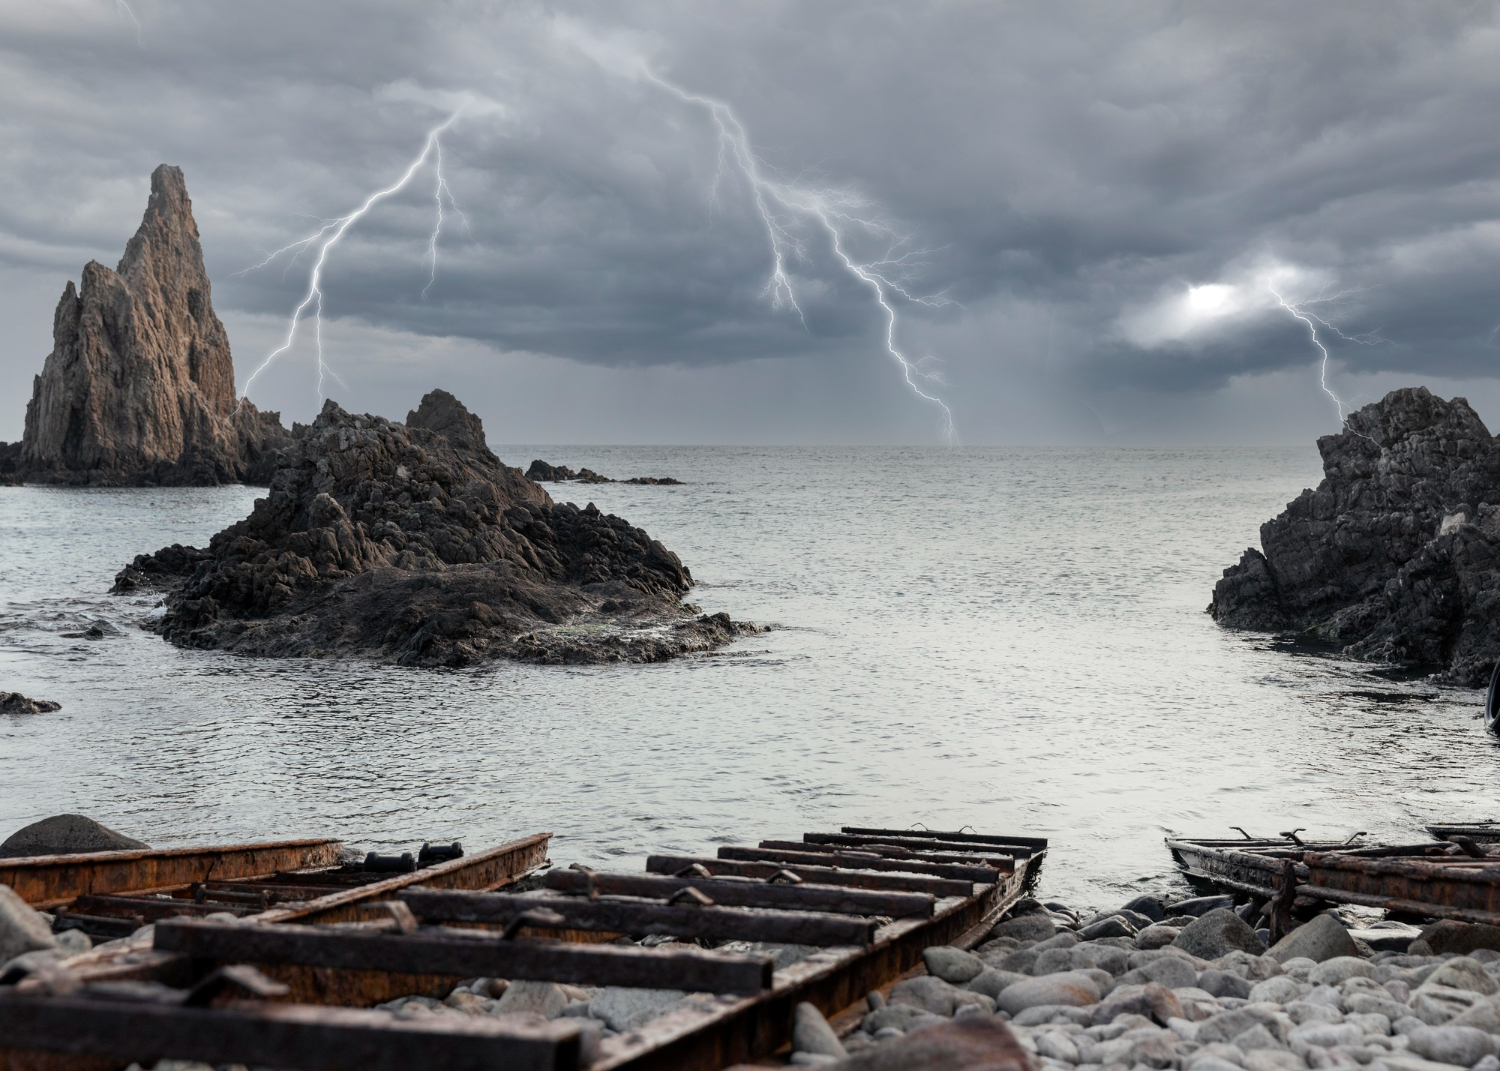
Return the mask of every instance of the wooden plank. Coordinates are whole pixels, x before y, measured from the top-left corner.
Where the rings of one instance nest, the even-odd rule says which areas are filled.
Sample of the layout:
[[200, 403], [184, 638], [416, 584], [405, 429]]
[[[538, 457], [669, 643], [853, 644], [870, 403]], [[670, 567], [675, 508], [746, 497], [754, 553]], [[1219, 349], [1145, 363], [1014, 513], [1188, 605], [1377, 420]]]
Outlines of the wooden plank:
[[359, 920], [368, 916], [367, 902], [386, 898], [397, 891], [416, 885], [437, 888], [452, 888], [488, 891], [513, 882], [544, 863], [552, 833], [544, 832], [518, 839], [475, 854], [310, 900], [274, 908], [257, 916], [258, 921], [282, 923], [291, 921], [326, 923]]
[[762, 881], [678, 877], [600, 872], [588, 875], [575, 870], [552, 870], [545, 878], [546, 887], [574, 895], [587, 895], [591, 889], [598, 894], [664, 899], [691, 885], [713, 898], [718, 905], [811, 910], [848, 914], [891, 917], [931, 917], [936, 897], [930, 893], [895, 892], [856, 889], [807, 881], [802, 884], [785, 884]]
[[1003, 872], [991, 867], [924, 863], [911, 860], [888, 859], [870, 854], [805, 851], [793, 851], [725, 846], [718, 850], [718, 857], [729, 860], [775, 862], [808, 865], [830, 865], [841, 868], [918, 873], [966, 881], [994, 884]]
[[[918, 851], [934, 849], [933, 840], [920, 838], [859, 834], [831, 833], [806, 833], [803, 837], [803, 844], [837, 845], [850, 850], [860, 850], [867, 845], [896, 846]], [[1027, 846], [985, 843], [952, 842], [942, 845], [947, 852], [979, 855], [990, 854], [1025, 860], [1035, 851]]]
[[714, 875], [769, 879], [782, 870], [787, 870], [807, 882], [853, 888], [927, 893], [938, 897], [967, 896], [973, 893], [973, 882], [902, 873], [873, 873], [835, 869], [827, 865], [811, 866], [794, 864], [782, 865], [770, 862], [740, 861], [708, 857], [653, 855], [648, 857], [645, 868], [648, 872], [665, 875], [675, 875], [690, 867], [701, 866]]
[[1044, 851], [1049, 845], [1048, 838], [1024, 836], [1002, 835], [910, 829], [901, 830], [873, 827], [861, 827], [843, 826], [841, 832], [847, 834], [861, 834], [881, 837], [894, 836], [966, 843], [997, 844], [1022, 846]]
[[113, 1057], [120, 1064], [135, 1061], [146, 1065], [163, 1058], [225, 1064], [295, 1067], [307, 1071], [408, 1071], [416, 1067], [440, 1068], [444, 1071], [573, 1071], [580, 1066], [581, 1024], [563, 1019], [543, 1023], [507, 1022], [489, 1017], [448, 1016], [403, 1020], [375, 1011], [239, 1002], [227, 1007], [207, 1008], [0, 993], [0, 1034], [11, 1051], [0, 1051], [0, 1068], [21, 1068], [27, 1051]]
[[507, 894], [417, 889], [398, 894], [418, 916], [429, 919], [508, 925], [526, 912], [544, 909], [561, 916], [560, 926], [633, 935], [661, 934], [696, 939], [757, 941], [821, 946], [867, 944], [873, 939], [875, 924], [868, 919], [815, 912], [757, 909], [739, 907], [671, 905], [649, 900], [519, 896]]
[[[990, 866], [998, 870], [1009, 872], [1015, 868], [1016, 857], [1010, 855], [992, 856], [949, 854], [930, 851], [917, 851], [903, 847], [873, 843], [861, 845], [857, 850], [861, 853], [868, 853], [887, 858], [910, 859], [919, 862]], [[838, 852], [844, 849], [837, 845], [794, 841], [763, 840], [757, 845], [762, 848], [796, 851]]]
[[631, 946], [569, 944], [526, 940], [507, 940], [489, 931], [461, 931], [437, 927], [403, 935], [294, 924], [246, 926], [177, 918], [156, 923], [154, 949], [222, 962], [276, 963], [355, 970], [385, 970], [411, 973], [553, 981], [577, 984], [673, 988], [712, 993], [755, 993], [771, 984], [771, 958], [702, 951], [663, 952]]
[[69, 903], [81, 895], [154, 891], [186, 886], [200, 881], [265, 876], [280, 870], [307, 869], [337, 865], [340, 842], [330, 837], [206, 847], [146, 849], [0, 859], [0, 884], [10, 885], [21, 898], [39, 910], [51, 910]]

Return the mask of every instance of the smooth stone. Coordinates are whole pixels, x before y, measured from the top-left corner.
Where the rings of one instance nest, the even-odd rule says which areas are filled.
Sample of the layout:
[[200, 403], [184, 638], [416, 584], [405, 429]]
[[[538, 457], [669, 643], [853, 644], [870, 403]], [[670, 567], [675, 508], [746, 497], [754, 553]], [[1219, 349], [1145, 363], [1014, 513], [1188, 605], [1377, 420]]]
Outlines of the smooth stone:
[[1072, 948], [1050, 948], [1040, 953], [1033, 964], [1030, 973], [1036, 976], [1042, 976], [1072, 970], [1074, 965]]
[[1261, 1047], [1245, 1053], [1244, 1064], [1246, 1071], [1302, 1071], [1306, 1066], [1304, 1060], [1295, 1054], [1283, 1049]]
[[1070, 1064], [1079, 1063], [1079, 1048], [1063, 1031], [1048, 1031], [1036, 1039], [1037, 1055]]
[[887, 1002], [885, 996], [877, 990], [867, 993], [866, 1001], [868, 1009], [872, 1011], [881, 1009], [886, 1006]]
[[960, 985], [973, 979], [985, 970], [986, 964], [978, 956], [966, 951], [948, 946], [932, 946], [923, 951], [924, 962], [929, 973], [951, 984]]
[[1484, 1057], [1474, 1065], [1473, 1071], [1500, 1071], [1500, 1058], [1495, 1055], [1490, 1055]]
[[1232, 910], [1235, 897], [1227, 895], [1214, 895], [1183, 900], [1170, 905], [1169, 916], [1188, 916], [1199, 917], [1213, 910]]
[[1289, 933], [1269, 949], [1266, 954], [1286, 966], [1289, 960], [1300, 958], [1312, 960], [1315, 964], [1341, 956], [1357, 956], [1359, 950], [1343, 925], [1332, 915], [1325, 913], [1318, 916]]
[[1143, 950], [1156, 950], [1172, 944], [1182, 932], [1180, 928], [1160, 924], [1156, 924], [1141, 930], [1136, 936], [1136, 947]]
[[1013, 1016], [1031, 1007], [1050, 1004], [1059, 1005], [1084, 1006], [1097, 1003], [1100, 999], [1099, 989], [1094, 980], [1080, 972], [1064, 972], [1030, 979], [1007, 986], [996, 1001], [999, 1007]]
[[1035, 1066], [1024, 1048], [1004, 1022], [990, 1016], [968, 1016], [926, 1028], [917, 1029], [849, 1059], [843, 1066], [861, 1071], [940, 1071], [944, 1069], [983, 1069], [987, 1071], [1028, 1071]]
[[1027, 975], [1004, 971], [988, 966], [984, 971], [964, 984], [962, 988], [996, 999], [1005, 988], [1014, 983], [1026, 980]]
[[1007, 972], [1013, 973], [1030, 974], [1040, 954], [1035, 948], [1015, 950], [997, 959], [991, 958], [986, 960], [990, 965]]
[[1212, 961], [1212, 966], [1218, 969], [1232, 972], [1253, 983], [1284, 974], [1281, 964], [1265, 955], [1256, 955], [1240, 950], [1234, 950]]
[[54, 935], [58, 951], [65, 955], [76, 955], [90, 950], [93, 946], [92, 939], [80, 929], [68, 929]]
[[1442, 987], [1429, 987], [1425, 983], [1413, 996], [1409, 1004], [1412, 1013], [1430, 1026], [1440, 1025], [1463, 1013], [1484, 999], [1479, 994]]
[[1215, 997], [1225, 996], [1248, 999], [1252, 990], [1252, 983], [1239, 975], [1225, 970], [1211, 969], [1199, 973], [1198, 986]]
[[1500, 927], [1465, 923], [1452, 920], [1442, 920], [1422, 930], [1418, 938], [1425, 942], [1434, 954], [1456, 953], [1465, 954], [1481, 949], [1500, 950]]
[[1391, 1035], [1391, 1018], [1381, 1013], [1351, 1013], [1345, 1017], [1345, 1021], [1360, 1027], [1366, 1035]]
[[877, 1036], [883, 1031], [892, 1029], [903, 1032], [914, 1022], [923, 1019], [931, 1014], [923, 1009], [909, 1004], [891, 1003], [880, 1009], [871, 1012], [864, 1017], [861, 1026], [864, 1031]]
[[1188, 962], [1167, 955], [1137, 968], [1147, 981], [1158, 983], [1170, 989], [1197, 986], [1198, 974]]
[[1244, 1064], [1231, 1062], [1218, 1056], [1194, 1054], [1187, 1066], [1190, 1071], [1243, 1071]]
[[1258, 1024], [1233, 1037], [1230, 1042], [1248, 1054], [1251, 1050], [1266, 1049], [1284, 1049], [1283, 1043], [1263, 1024]]
[[1062, 930], [1045, 940], [1037, 943], [1034, 948], [1038, 953], [1057, 948], [1070, 948], [1079, 943], [1079, 938], [1075, 933], [1069, 930]]
[[1371, 1071], [1460, 1071], [1456, 1065], [1430, 1061], [1418, 1056], [1402, 1052], [1395, 1052], [1375, 1058], [1369, 1065]]
[[1296, 1000], [1284, 1004], [1284, 1010], [1293, 1023], [1299, 1025], [1309, 1022], [1320, 1022], [1339, 1023], [1344, 1020], [1344, 1014], [1338, 1008], [1325, 1004]]
[[1172, 945], [1202, 960], [1213, 960], [1237, 949], [1259, 955], [1265, 951], [1265, 947], [1252, 929], [1229, 909], [1216, 908], [1206, 912], [1184, 928]]
[[1500, 1034], [1500, 1005], [1493, 1000], [1478, 1002], [1449, 1021], [1446, 1025], [1472, 1027], [1480, 1029], [1492, 1034]]
[[1369, 977], [1374, 973], [1375, 967], [1366, 960], [1357, 956], [1337, 956], [1322, 961], [1309, 973], [1308, 980], [1314, 985], [1336, 985], [1354, 977]]
[[1029, 914], [1010, 918], [995, 925], [991, 930], [989, 936], [993, 938], [1007, 937], [1023, 941], [1043, 941], [1057, 933], [1057, 927], [1051, 918], [1044, 914]]
[[1124, 937], [1135, 938], [1138, 929], [1120, 915], [1113, 915], [1084, 926], [1079, 930], [1078, 935], [1082, 940], [1092, 940], [1111, 937]]
[[1484, 965], [1466, 956], [1448, 960], [1432, 972], [1422, 984], [1421, 990], [1431, 986], [1445, 986], [1455, 989], [1472, 991], [1487, 996], [1500, 992], [1500, 983], [1485, 969]]
[[1407, 1015], [1393, 1021], [1392, 1026], [1393, 1035], [1408, 1035], [1415, 1030], [1430, 1025], [1414, 1015]]
[[0, 964], [30, 952], [51, 950], [57, 947], [57, 941], [44, 919], [8, 885], [0, 884]]
[[1287, 1041], [1292, 1051], [1305, 1056], [1310, 1047], [1331, 1048], [1340, 1045], [1356, 1045], [1363, 1039], [1364, 1033], [1356, 1024], [1309, 1022], [1291, 1029]]
[[1137, 986], [1119, 986], [1094, 1009], [1093, 1022], [1097, 1025], [1111, 1023], [1120, 1015], [1132, 1014], [1150, 1018], [1164, 1025], [1170, 1018], [1186, 1018], [1181, 1004], [1171, 990], [1155, 982]]
[[498, 1001], [495, 1011], [497, 1015], [518, 1014], [537, 1014], [547, 1019], [556, 1018], [570, 1001], [556, 983], [538, 981], [518, 980], [512, 981]]
[[795, 1007], [792, 1037], [793, 1052], [820, 1054], [841, 1058], [847, 1055], [845, 1048], [820, 1011], [810, 1003], [802, 1002]]
[[1040, 1005], [1029, 1008], [1014, 1016], [1011, 1021], [1013, 1025], [1023, 1027], [1038, 1026], [1062, 1020], [1082, 1026], [1091, 1024], [1091, 1013], [1088, 1008], [1068, 1005]]
[[1100, 943], [1079, 944], [1071, 950], [1071, 962], [1074, 969], [1099, 969], [1114, 975], [1120, 975], [1129, 969], [1129, 954], [1123, 949], [1112, 945]]
[[[590, 1017], [603, 1021], [611, 1030], [622, 1033], [632, 1030], [658, 1015], [687, 996], [683, 991], [626, 987], [603, 987], [590, 1000]], [[512, 983], [506, 994], [516, 985], [521, 983]]]
[[1242, 1008], [1224, 1011], [1199, 1023], [1198, 1038], [1203, 1044], [1228, 1043], [1236, 1036], [1257, 1025], [1265, 1025], [1274, 1031], [1280, 1025], [1272, 1014], [1267, 1013], [1262, 1006], [1251, 1005]]
[[936, 1015], [951, 1016], [960, 1003], [968, 1003], [988, 999], [981, 994], [958, 988], [930, 974], [900, 981], [891, 988], [889, 999], [891, 1004], [907, 1004]]
[[1268, 1002], [1282, 1004], [1297, 1000], [1302, 994], [1302, 987], [1294, 980], [1285, 976], [1278, 976], [1257, 983], [1248, 991], [1247, 998], [1253, 1002]]
[[1345, 995], [1341, 1005], [1346, 1012], [1357, 1014], [1382, 1014], [1392, 1021], [1410, 1014], [1410, 1009], [1403, 1003], [1389, 997], [1369, 992], [1359, 991]]
[[1166, 916], [1168, 899], [1161, 894], [1147, 893], [1132, 899], [1123, 906], [1122, 911], [1134, 912], [1144, 916], [1155, 922], [1161, 922]]
[[1483, 1057], [1494, 1053], [1495, 1047], [1492, 1037], [1484, 1031], [1471, 1027], [1445, 1025], [1424, 1027], [1413, 1031], [1407, 1035], [1410, 1051], [1429, 1060], [1471, 1067]]

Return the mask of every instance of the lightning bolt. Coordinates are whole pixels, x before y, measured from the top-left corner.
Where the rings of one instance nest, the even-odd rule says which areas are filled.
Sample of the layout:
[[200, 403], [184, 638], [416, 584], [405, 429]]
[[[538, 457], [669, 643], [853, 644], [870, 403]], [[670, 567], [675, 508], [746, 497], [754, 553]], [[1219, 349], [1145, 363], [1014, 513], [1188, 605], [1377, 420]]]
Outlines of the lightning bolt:
[[129, 18], [130, 22], [134, 24], [139, 48], [143, 46], [142, 27], [129, 5], [123, 0], [115, 0], [117, 12]]
[[[1344, 404], [1335, 392], [1328, 385], [1327, 375], [1330, 353], [1318, 335], [1317, 323], [1328, 327], [1341, 337], [1353, 341], [1362, 341], [1345, 335], [1320, 318], [1307, 312], [1299, 305], [1288, 302], [1271, 284], [1267, 284], [1269, 290], [1281, 306], [1292, 316], [1307, 326], [1313, 343], [1321, 355], [1320, 366], [1320, 385], [1323, 391], [1334, 403], [1342, 426], [1374, 443], [1373, 438], [1349, 426]], [[1376, 344], [1372, 340], [1362, 344]]]
[[324, 362], [322, 341], [322, 316], [324, 296], [321, 287], [322, 274], [330, 251], [351, 227], [380, 201], [403, 189], [429, 158], [435, 158], [437, 177], [437, 219], [428, 244], [431, 266], [429, 282], [423, 291], [424, 296], [435, 280], [438, 236], [442, 223], [442, 201], [446, 194], [451, 206], [462, 216], [442, 173], [440, 137], [458, 119], [460, 112], [456, 110], [446, 121], [429, 131], [422, 149], [395, 183], [368, 196], [360, 206], [348, 214], [325, 223], [314, 233], [270, 253], [261, 261], [235, 274], [242, 274], [267, 266], [283, 253], [294, 251], [294, 257], [310, 247], [318, 251], [310, 272], [307, 293], [293, 311], [284, 343], [269, 353], [247, 379], [241, 399], [246, 398], [257, 377], [293, 345], [299, 324], [310, 308], [314, 327], [318, 374], [317, 392], [320, 403], [324, 397], [325, 376], [330, 375], [347, 388], [347, 384]]
[[[909, 254], [894, 256], [899, 241], [886, 224], [854, 214], [865, 205], [860, 199], [844, 191], [820, 189], [774, 181], [766, 177], [744, 126], [728, 103], [691, 92], [664, 79], [642, 63], [639, 71], [644, 78], [683, 101], [705, 109], [717, 126], [719, 146], [718, 169], [711, 199], [716, 204], [719, 185], [732, 166], [747, 184], [768, 239], [772, 266], [763, 293], [771, 299], [773, 308], [791, 307], [807, 327], [786, 266], [789, 259], [805, 257], [805, 248], [791, 227], [790, 216], [815, 220], [826, 233], [833, 251], [847, 271], [869, 289], [886, 317], [885, 350], [900, 368], [905, 383], [917, 397], [938, 407], [942, 411], [944, 438], [956, 445], [957, 434], [952, 411], [942, 398], [919, 383], [942, 383], [938, 375], [923, 369], [924, 361], [910, 359], [897, 344], [898, 316], [893, 297], [934, 307], [953, 303], [943, 298], [920, 298], [910, 293], [890, 269], [900, 267]], [[867, 262], [858, 261], [848, 250], [848, 235], [853, 229], [890, 237], [893, 243], [884, 259]]]

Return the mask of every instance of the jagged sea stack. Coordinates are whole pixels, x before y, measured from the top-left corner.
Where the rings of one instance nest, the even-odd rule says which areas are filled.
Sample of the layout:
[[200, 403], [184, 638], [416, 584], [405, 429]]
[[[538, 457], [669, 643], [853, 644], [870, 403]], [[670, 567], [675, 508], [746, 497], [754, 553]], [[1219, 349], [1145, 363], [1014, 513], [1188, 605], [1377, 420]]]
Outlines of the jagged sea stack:
[[1306, 489], [1282, 514], [1261, 526], [1262, 551], [1251, 547], [1217, 584], [1209, 611], [1221, 625], [1265, 631], [1295, 630], [1337, 645], [1351, 657], [1441, 668], [1443, 679], [1472, 686], [1485, 682], [1500, 652], [1500, 445], [1464, 398], [1443, 400], [1420, 387], [1400, 389], [1350, 415], [1342, 432], [1318, 439], [1325, 477], [1316, 490]]
[[150, 198], [142, 223], [114, 271], [93, 260], [84, 267], [79, 288], [69, 280], [54, 315], [54, 346], [35, 382], [20, 446], [0, 447], [12, 479], [89, 485], [210, 484], [268, 479], [276, 453], [290, 441], [276, 413], [259, 413], [250, 402], [237, 403], [230, 346], [224, 328], [212, 309], [211, 287], [181, 169], [163, 164], [152, 173]]

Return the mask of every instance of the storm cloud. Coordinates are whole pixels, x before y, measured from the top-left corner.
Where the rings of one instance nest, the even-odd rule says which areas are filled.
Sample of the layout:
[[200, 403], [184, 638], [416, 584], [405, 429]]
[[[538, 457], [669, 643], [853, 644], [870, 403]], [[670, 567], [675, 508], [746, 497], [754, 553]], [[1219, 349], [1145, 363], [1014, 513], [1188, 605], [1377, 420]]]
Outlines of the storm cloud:
[[[462, 218], [447, 207], [434, 277], [426, 256], [436, 208], [430, 167], [360, 220], [329, 254], [323, 289], [329, 356], [356, 404], [399, 414], [434, 376], [480, 392], [476, 407], [528, 436], [587, 437], [589, 424], [530, 422], [519, 389], [607, 412], [599, 436], [662, 441], [702, 436], [937, 440], [939, 414], [908, 392], [884, 347], [885, 320], [868, 286], [845, 270], [815, 219], [777, 209], [799, 246], [787, 264], [801, 313], [770, 300], [771, 247], [748, 184], [722, 165], [711, 114], [642, 73], [734, 107], [771, 182], [844, 195], [874, 227], [849, 230], [858, 258], [887, 260], [915, 301], [895, 296], [901, 347], [930, 364], [970, 441], [1098, 439], [1173, 406], [1292, 395], [1309, 431], [1337, 428], [1305, 314], [1330, 352], [1328, 381], [1346, 402], [1407, 380], [1486, 393], [1500, 369], [1500, 7], [1457, 3], [1058, 4], [754, 3], [135, 3], [123, 5], [79, 0], [0, 8], [0, 126], [6, 194], [0, 201], [2, 384], [19, 400], [46, 350], [55, 295], [89, 257], [113, 263], [140, 217], [150, 170], [164, 160], [184, 167], [241, 380], [275, 346], [307, 284], [308, 254], [245, 270], [399, 178], [433, 127], [459, 111], [442, 142], [445, 173]], [[256, 381], [256, 401], [312, 412], [307, 336]], [[19, 412], [0, 415], [0, 438], [19, 433]]]

